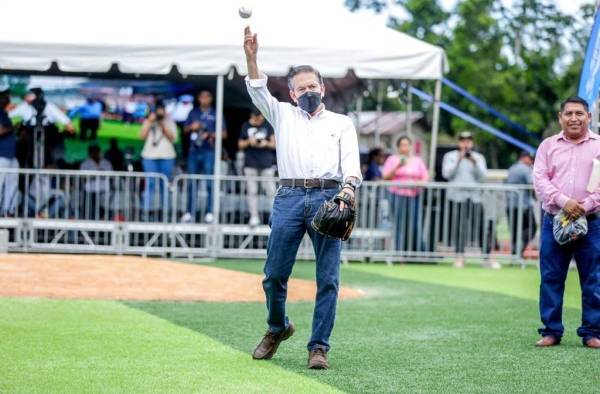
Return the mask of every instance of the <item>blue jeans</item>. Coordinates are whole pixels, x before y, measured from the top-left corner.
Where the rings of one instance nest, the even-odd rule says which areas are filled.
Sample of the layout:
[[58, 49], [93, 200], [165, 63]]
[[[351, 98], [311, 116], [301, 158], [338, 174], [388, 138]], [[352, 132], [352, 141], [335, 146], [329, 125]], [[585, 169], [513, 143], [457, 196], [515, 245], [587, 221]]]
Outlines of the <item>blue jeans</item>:
[[268, 315], [267, 323], [271, 332], [278, 333], [286, 329], [288, 324], [285, 308], [287, 293], [287, 284], [295, 262], [298, 249], [305, 233], [308, 232], [313, 244], [316, 257], [316, 269], [317, 291], [312, 327], [312, 335], [308, 345], [309, 350], [320, 348], [329, 351], [329, 340], [334, 324], [339, 283], [341, 241], [321, 234], [312, 229], [310, 223], [320, 205], [334, 196], [339, 189], [311, 189], [282, 187], [276, 192], [270, 222], [271, 231], [267, 245], [267, 257], [264, 269], [263, 287], [265, 292]]
[[[175, 161], [175, 159], [142, 159], [142, 164], [144, 172], [149, 172], [164, 174], [168, 179], [172, 178]], [[143, 207], [144, 211], [148, 211], [152, 208], [152, 203], [154, 202], [154, 198], [156, 178], [146, 178], [146, 185], [143, 196]], [[168, 199], [166, 195], [166, 191], [162, 182], [160, 182], [161, 209], [163, 207], [163, 203], [168, 205]]]
[[17, 195], [18, 189], [18, 173], [2, 173], [1, 168], [19, 169], [19, 164], [16, 158], [8, 158], [0, 156], [0, 215], [5, 215], [9, 214], [14, 215], [16, 210]]
[[[190, 150], [187, 161], [187, 171], [189, 174], [214, 175], [214, 168], [215, 154], [214, 150]], [[198, 181], [190, 181], [188, 184], [188, 191], [187, 212], [195, 216], [196, 210], [196, 204], [198, 188]], [[206, 183], [207, 195], [206, 208], [206, 212], [212, 212], [212, 197], [213, 181], [209, 179]]]
[[554, 336], [560, 340], [564, 331], [562, 316], [563, 297], [566, 278], [570, 261], [573, 256], [576, 262], [582, 291], [582, 324], [577, 330], [577, 334], [582, 337], [584, 342], [593, 337], [600, 338], [600, 218], [588, 222], [588, 232], [586, 236], [580, 239], [561, 246], [554, 239], [552, 229], [552, 218], [544, 213], [541, 234], [540, 267], [541, 274], [540, 297], [540, 314], [544, 328], [537, 330], [542, 336], [549, 335]]
[[397, 251], [424, 251], [422, 220], [421, 203], [419, 195], [412, 197], [399, 195], [392, 193], [392, 203], [394, 215], [395, 231], [395, 246]]

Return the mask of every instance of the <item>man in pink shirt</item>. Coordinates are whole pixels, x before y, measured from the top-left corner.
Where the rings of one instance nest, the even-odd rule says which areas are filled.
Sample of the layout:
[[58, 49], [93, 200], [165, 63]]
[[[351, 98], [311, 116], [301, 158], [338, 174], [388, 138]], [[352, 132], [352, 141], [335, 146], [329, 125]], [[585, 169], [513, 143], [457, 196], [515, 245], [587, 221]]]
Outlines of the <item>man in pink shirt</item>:
[[[540, 296], [540, 314], [544, 328], [537, 330], [542, 337], [535, 345], [543, 347], [558, 345], [563, 335], [562, 312], [563, 297], [566, 277], [571, 259], [575, 258], [582, 288], [582, 323], [577, 332], [586, 347], [600, 348], [600, 188], [590, 193], [586, 190], [592, 167], [592, 160], [600, 157], [600, 136], [590, 131], [588, 127], [591, 116], [587, 102], [579, 97], [572, 97], [562, 102], [558, 118], [562, 128], [561, 132], [544, 140], [537, 151], [534, 167], [534, 187], [544, 210], [541, 237], [540, 266], [541, 275]], [[588, 232], [586, 236], [561, 246], [555, 240], [553, 234], [553, 216], [561, 209], [573, 219], [586, 215], [588, 223]]]

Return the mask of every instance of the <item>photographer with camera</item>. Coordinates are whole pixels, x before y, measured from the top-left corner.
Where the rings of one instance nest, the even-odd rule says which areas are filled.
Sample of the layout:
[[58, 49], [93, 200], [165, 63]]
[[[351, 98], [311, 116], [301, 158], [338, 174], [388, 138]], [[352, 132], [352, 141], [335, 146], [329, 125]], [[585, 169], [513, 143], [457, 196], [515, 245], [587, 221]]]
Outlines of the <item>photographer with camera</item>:
[[[273, 128], [255, 106], [251, 111], [249, 120], [243, 124], [240, 133], [238, 144], [238, 148], [244, 152], [244, 175], [252, 177], [254, 176], [275, 177], [275, 138]], [[250, 214], [249, 226], [255, 226], [260, 224], [260, 220], [258, 206], [258, 196], [259, 188], [258, 181], [254, 180], [247, 180], [247, 198]], [[269, 181], [261, 184], [267, 195], [270, 201], [275, 193], [276, 187], [275, 183]]]
[[59, 130], [56, 124], [61, 124], [64, 128], [64, 132], [69, 136], [75, 135], [75, 130], [68, 116], [53, 103], [46, 101], [44, 91], [40, 88], [36, 87], [31, 89], [24, 95], [24, 101], [9, 113], [10, 118], [20, 118], [25, 129], [25, 137], [27, 141], [27, 154], [25, 160], [24, 167], [29, 168], [42, 168], [48, 163], [55, 163], [64, 158], [64, 134], [59, 133]]
[[[464, 251], [467, 243], [474, 243], [480, 247], [484, 246], [484, 253], [488, 254], [491, 250], [491, 238], [483, 245], [485, 231], [487, 226], [482, 203], [482, 191], [478, 189], [470, 189], [467, 185], [483, 183], [487, 173], [487, 167], [485, 157], [481, 154], [473, 150], [474, 146], [472, 134], [468, 131], [464, 131], [459, 134], [458, 149], [449, 152], [444, 155], [442, 163], [442, 175], [450, 183], [463, 184], [465, 188], [449, 188], [446, 192], [446, 196], [450, 202], [450, 210], [447, 223], [450, 227], [450, 232], [453, 236], [457, 258], [454, 264], [456, 268], [464, 268]], [[487, 265], [491, 268], [499, 268], [498, 262], [489, 259]]]
[[[177, 130], [175, 122], [166, 114], [165, 106], [163, 102], [159, 100], [156, 103], [154, 108], [143, 123], [141, 131], [141, 137], [145, 142], [141, 155], [142, 159], [142, 164], [144, 172], [148, 172], [164, 174], [169, 180], [172, 178], [176, 156], [174, 144], [177, 136]], [[153, 207], [154, 200], [155, 178], [149, 178], [146, 183], [143, 200], [143, 208], [146, 213]], [[163, 200], [165, 191], [161, 188], [161, 204]]]
[[[211, 92], [207, 90], [201, 90], [198, 94], [192, 110], [189, 114], [184, 126], [184, 132], [189, 140], [189, 147], [187, 163], [187, 173], [192, 174], [213, 175], [215, 162], [216, 117], [216, 112], [213, 106], [213, 96]], [[182, 222], [191, 222], [196, 217], [196, 203], [198, 191], [198, 181], [193, 181], [188, 184], [188, 192], [187, 211], [182, 218]], [[206, 193], [207, 191], [205, 222], [211, 224], [213, 220], [212, 207], [212, 180], [206, 181]], [[225, 121], [223, 121], [222, 139], [227, 139], [227, 133]]]

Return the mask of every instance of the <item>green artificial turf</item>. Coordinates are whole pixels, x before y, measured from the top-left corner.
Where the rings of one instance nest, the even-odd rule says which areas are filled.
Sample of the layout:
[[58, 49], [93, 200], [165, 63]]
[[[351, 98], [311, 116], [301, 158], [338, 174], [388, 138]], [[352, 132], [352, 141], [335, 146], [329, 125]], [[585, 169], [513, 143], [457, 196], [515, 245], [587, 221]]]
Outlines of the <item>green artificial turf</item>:
[[[305, 346], [309, 336], [313, 305], [309, 303], [289, 304], [289, 316], [297, 325], [297, 334], [282, 345], [276, 357], [270, 363], [352, 393], [378, 392], [435, 392], [454, 393], [477, 392], [508, 393], [562, 393], [576, 390], [582, 393], [597, 392], [599, 386], [600, 352], [582, 347], [575, 331], [579, 323], [580, 313], [577, 308], [567, 308], [565, 312], [566, 335], [561, 346], [549, 349], [534, 348], [539, 323], [536, 296], [538, 282], [536, 269], [509, 268], [497, 271], [474, 268], [456, 270], [443, 266], [419, 266], [350, 265], [342, 270], [342, 281], [346, 285], [366, 290], [368, 296], [362, 299], [340, 302], [330, 357], [332, 369], [323, 373], [305, 369], [306, 355]], [[259, 340], [264, 328], [265, 308], [261, 303], [235, 304], [165, 303], [128, 303], [130, 305], [209, 336], [249, 354]], [[260, 274], [261, 262], [222, 262], [216, 265]], [[297, 263], [294, 277], [309, 279], [314, 278], [314, 263]], [[567, 290], [569, 299], [577, 299], [579, 289], [571, 279]], [[486, 291], [465, 288], [476, 287]]]
[[[331, 369], [327, 371], [306, 370], [306, 345], [310, 332], [313, 303], [289, 303], [289, 317], [296, 323], [297, 333], [282, 345], [272, 361], [252, 361], [249, 355], [264, 332], [266, 311], [263, 303], [104, 302], [0, 299], [0, 392], [264, 392], [326, 392], [333, 389], [354, 393], [419, 393], [423, 392], [448, 393], [534, 393], [599, 392], [600, 351], [582, 347], [575, 333], [580, 318], [576, 272], [570, 274], [565, 315], [566, 331], [562, 346], [540, 350], [533, 346], [539, 325], [536, 296], [539, 281], [535, 269], [506, 268], [497, 272], [474, 267], [456, 271], [446, 266], [424, 265], [395, 266], [352, 264], [342, 269], [342, 284], [367, 291], [364, 298], [340, 302], [330, 355]], [[225, 268], [261, 273], [262, 262], [223, 261], [214, 264]], [[293, 277], [314, 279], [314, 263], [298, 262]]]
[[285, 370], [273, 364], [252, 362], [249, 356], [204, 335], [178, 326], [115, 302], [85, 301], [65, 301], [30, 299], [0, 299], [0, 393], [155, 393], [230, 392], [259, 393], [272, 392], [272, 388], [287, 388], [281, 393], [332, 392], [336, 390], [321, 383]]

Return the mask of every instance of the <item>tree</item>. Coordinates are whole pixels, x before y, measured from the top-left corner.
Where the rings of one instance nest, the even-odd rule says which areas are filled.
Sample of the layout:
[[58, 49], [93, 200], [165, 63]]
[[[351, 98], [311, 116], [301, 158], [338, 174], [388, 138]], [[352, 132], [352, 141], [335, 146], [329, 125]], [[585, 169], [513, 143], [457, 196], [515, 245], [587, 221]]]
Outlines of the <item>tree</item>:
[[[405, 20], [390, 20], [390, 26], [445, 49], [450, 63], [449, 78], [473, 94], [479, 97], [541, 137], [549, 129], [555, 130], [556, 110], [559, 102], [567, 96], [576, 93], [579, 72], [584, 54], [594, 9], [593, 5], [584, 6], [581, 11], [581, 23], [557, 9], [552, 0], [518, 0], [509, 8], [494, 0], [464, 0], [458, 3], [451, 13], [444, 11], [436, 0], [396, 0], [391, 3], [379, 1], [347, 1], [351, 9], [366, 7], [379, 12], [386, 6], [401, 7], [409, 17]], [[477, 133], [477, 143], [484, 150], [493, 166], [507, 167], [516, 156], [516, 149], [485, 133]], [[539, 140], [525, 137], [507, 128], [505, 124], [495, 119], [473, 104], [448, 89], [444, 89], [444, 100], [478, 118], [531, 144], [537, 144]], [[441, 120], [442, 130], [451, 135], [471, 126], [459, 119], [443, 113]]]

